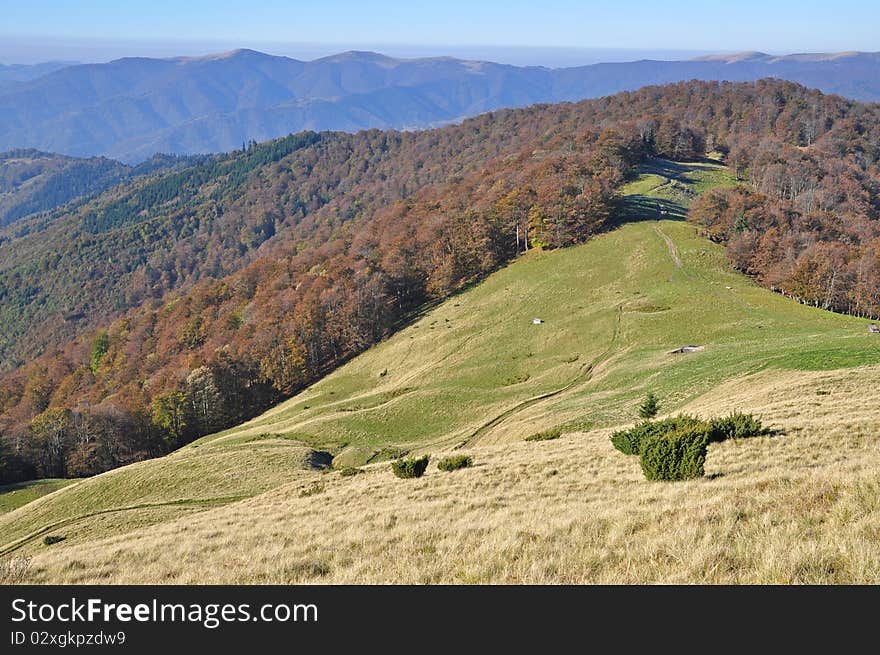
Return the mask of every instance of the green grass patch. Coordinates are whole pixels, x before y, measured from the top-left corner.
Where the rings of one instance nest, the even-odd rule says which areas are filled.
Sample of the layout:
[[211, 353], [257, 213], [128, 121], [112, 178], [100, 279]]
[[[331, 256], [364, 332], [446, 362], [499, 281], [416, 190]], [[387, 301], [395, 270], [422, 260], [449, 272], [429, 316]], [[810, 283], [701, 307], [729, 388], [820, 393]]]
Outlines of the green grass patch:
[[45, 495], [67, 486], [78, 481], [75, 479], [43, 479], [7, 485], [0, 487], [0, 514], [14, 510]]
[[563, 433], [561, 428], [552, 428], [552, 429], [541, 431], [530, 435], [525, 438], [525, 441], [532, 442], [552, 440], [558, 439]]
[[[710, 162], [679, 163], [656, 160], [643, 167], [642, 176], [622, 188], [625, 197], [645, 200], [652, 216], [624, 215], [626, 224], [583, 245], [558, 251], [531, 251], [480, 283], [429, 309], [413, 323], [280, 406], [244, 425], [202, 441], [234, 439], [239, 429], [278, 433], [300, 432], [314, 448], [344, 443], [367, 454], [361, 457], [345, 457], [335, 466], [362, 466], [382, 448], [404, 451], [427, 445], [469, 442], [473, 435], [501, 438], [509, 432], [523, 435], [562, 426], [569, 432], [627, 423], [649, 387], [663, 400], [663, 411], [672, 412], [718, 384], [769, 367], [808, 370], [849, 367], [880, 362], [880, 338], [870, 342], [863, 321], [804, 306], [759, 287], [730, 266], [723, 248], [699, 236], [697, 229], [667, 213], [667, 220], [657, 220], [655, 200], [683, 215], [692, 196], [709, 187], [736, 183], [726, 169]], [[699, 354], [667, 355], [685, 344], [706, 346]], [[440, 333], [426, 329], [432, 325], [452, 325]], [[543, 318], [544, 325], [532, 325], [533, 317]]]
[[622, 186], [619, 193], [623, 196], [642, 195], [647, 195], [655, 189], [666, 183], [669, 180], [664, 176], [656, 174], [641, 174], [634, 180]]
[[0, 557], [3, 548], [61, 521], [76, 519], [75, 525], [65, 531], [71, 542], [78, 534], [102, 529], [101, 523], [113, 524], [112, 533], [128, 524], [139, 527], [189, 512], [217, 506], [259, 494], [289, 482], [298, 476], [315, 475], [314, 450], [292, 442], [265, 440], [243, 445], [236, 443], [224, 448], [217, 446], [181, 450], [167, 456], [138, 463], [86, 479], [36, 503], [26, 512], [13, 512], [0, 515]]
[[[771, 361], [769, 365], [773, 367], [791, 370], [816, 371], [832, 370], [846, 368], [851, 368], [880, 363], [880, 338], [874, 346], [856, 342], [848, 346], [830, 347], [800, 351], [790, 352]], [[870, 340], [871, 336], [866, 336], [864, 340]]]

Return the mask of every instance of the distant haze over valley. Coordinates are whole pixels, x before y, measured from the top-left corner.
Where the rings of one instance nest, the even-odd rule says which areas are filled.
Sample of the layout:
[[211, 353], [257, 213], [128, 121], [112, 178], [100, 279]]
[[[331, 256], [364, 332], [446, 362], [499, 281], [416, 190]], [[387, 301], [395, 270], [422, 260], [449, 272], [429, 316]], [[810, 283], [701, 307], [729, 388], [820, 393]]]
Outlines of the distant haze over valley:
[[125, 58], [102, 64], [68, 65], [62, 62], [29, 66], [0, 66], [0, 151], [26, 147], [80, 157], [104, 156], [135, 164], [159, 152], [186, 154], [234, 150], [251, 141], [261, 141], [304, 130], [416, 129], [441, 125], [494, 109], [598, 97], [645, 86], [693, 79], [743, 81], [777, 77], [861, 101], [880, 101], [880, 53], [804, 54], [777, 56], [754, 52], [708, 56], [676, 61], [643, 60], [562, 68], [523, 66], [442, 57], [399, 59], [371, 52], [351, 51], [307, 62], [243, 49], [215, 55], [164, 59]]

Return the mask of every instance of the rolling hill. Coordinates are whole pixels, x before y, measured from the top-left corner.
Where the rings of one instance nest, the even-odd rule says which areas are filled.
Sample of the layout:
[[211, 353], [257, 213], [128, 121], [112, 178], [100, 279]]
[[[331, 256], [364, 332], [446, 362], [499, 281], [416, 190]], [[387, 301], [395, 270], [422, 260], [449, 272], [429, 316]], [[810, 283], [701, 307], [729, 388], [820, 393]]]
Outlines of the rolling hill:
[[[168, 456], [128, 466], [68, 486], [0, 516], [1, 550], [9, 572], [13, 558], [32, 557], [24, 581], [81, 583], [504, 582], [877, 582], [880, 577], [878, 466], [876, 384], [880, 379], [880, 341], [865, 331], [866, 321], [806, 306], [761, 288], [729, 266], [722, 248], [700, 236], [698, 228], [677, 219], [696, 194], [734, 181], [717, 163], [671, 164], [652, 160], [624, 190], [628, 223], [583, 245], [549, 252], [533, 250], [474, 286], [429, 309], [403, 329], [289, 400], [237, 428], [205, 437]], [[659, 395], [665, 411], [715, 415], [735, 409], [759, 412], [781, 435], [712, 445], [704, 479], [682, 483], [648, 483], [635, 462], [611, 449], [607, 428], [631, 421], [635, 405], [649, 388]], [[418, 453], [466, 452], [476, 458], [476, 467], [448, 475], [432, 469], [419, 481], [396, 480], [383, 460], [403, 450]], [[522, 437], [554, 426], [566, 434], [556, 441], [526, 443]], [[336, 466], [363, 465], [363, 474], [345, 477], [326, 468], [331, 454]], [[687, 344], [703, 346], [701, 351], [677, 356], [670, 351]], [[62, 542], [44, 546], [43, 537], [65, 537]]]
[[[724, 380], [766, 369], [809, 370], [880, 362], [880, 343], [864, 330], [867, 322], [812, 310], [771, 294], [726, 268], [723, 255], [694, 234], [694, 227], [662, 217], [684, 216], [690, 195], [681, 196], [679, 189], [710, 188], [734, 183], [723, 168], [712, 164], [677, 165], [658, 162], [644, 166], [641, 178], [621, 189], [628, 201], [629, 224], [585, 246], [561, 253], [533, 252], [489, 278], [476, 289], [463, 292], [289, 400], [247, 423], [195, 443], [218, 443], [271, 436], [293, 439], [340, 453], [347, 462], [362, 463], [388, 452], [424, 447], [425, 442], [447, 448], [517, 439], [548, 428], [579, 429], [611, 425], [625, 421], [637, 399], [652, 388], [679, 407]], [[705, 346], [708, 352], [686, 355], [667, 354], [684, 345]]]
[[[725, 250], [733, 265], [758, 283], [810, 305], [868, 318], [880, 313], [880, 229], [872, 218], [880, 208], [878, 109], [778, 80], [751, 84], [696, 82], [644, 89], [596, 100], [500, 111], [435, 130], [413, 132], [301, 133], [132, 181], [75, 206], [20, 221], [0, 231], [0, 483], [87, 476], [160, 454], [250, 419], [282, 399], [292, 397], [411, 322], [414, 314], [445, 300], [521, 258], [585, 242], [624, 221], [677, 217], [698, 193], [687, 217]], [[493, 423], [484, 426], [439, 419], [432, 435], [490, 438], [498, 425], [507, 423], [507, 390], [528, 406], [592, 373], [601, 350], [574, 341], [556, 364], [534, 372], [526, 361], [483, 382], [510, 388], [472, 396]], [[311, 443], [372, 447], [356, 427], [326, 416], [327, 434], [311, 432], [312, 407], [304, 415], [287, 414], [291, 431], [301, 431]], [[359, 421], [371, 405], [407, 408], [414, 384], [338, 408]], [[641, 170], [636, 189], [670, 197], [620, 198], [620, 187]], [[393, 439], [406, 443], [407, 417], [402, 414]], [[601, 312], [594, 317], [598, 336], [611, 317]], [[446, 330], [463, 321], [450, 316]]]
[[756, 52], [683, 61], [640, 61], [555, 69], [458, 60], [451, 58], [397, 59], [370, 52], [348, 52], [312, 61], [302, 61], [246, 50], [206, 56], [165, 59], [126, 58], [103, 64], [68, 66], [33, 79], [0, 88], [0, 150], [31, 148], [83, 157], [101, 155], [130, 163], [141, 161], [158, 152], [185, 154], [231, 151], [252, 140], [261, 141], [304, 130], [409, 129], [431, 127], [500, 108], [600, 97], [645, 86], [690, 80], [752, 81], [769, 77], [784, 79], [863, 101], [880, 101], [880, 56], [876, 53], [851, 53], [772, 56]]

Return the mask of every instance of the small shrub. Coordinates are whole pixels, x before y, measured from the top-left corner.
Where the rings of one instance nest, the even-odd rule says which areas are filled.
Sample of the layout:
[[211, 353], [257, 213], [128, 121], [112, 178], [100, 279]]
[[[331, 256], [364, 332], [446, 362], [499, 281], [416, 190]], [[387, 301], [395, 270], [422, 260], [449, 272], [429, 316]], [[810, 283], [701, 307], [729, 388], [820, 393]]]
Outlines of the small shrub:
[[323, 493], [325, 489], [325, 485], [321, 482], [315, 482], [308, 487], [304, 489], [299, 493], [300, 497], [309, 497], [317, 495]]
[[641, 443], [640, 461], [645, 477], [649, 480], [675, 481], [701, 477], [704, 472], [704, 466], [712, 427], [706, 425], [700, 426], [695, 425], [682, 427], [668, 433], [651, 437]]
[[57, 535], [51, 535], [43, 537], [43, 544], [47, 546], [64, 541], [66, 538], [65, 536]]
[[471, 467], [473, 464], [473, 459], [471, 456], [463, 455], [456, 455], [443, 458], [438, 464], [438, 469], [447, 472], [451, 472], [460, 469]]
[[381, 394], [381, 398], [382, 402], [387, 402], [394, 399], [404, 395], [413, 391], [415, 389], [412, 387], [402, 387], [385, 392]]
[[339, 472], [342, 477], [351, 477], [365, 472], [362, 469], [354, 467], [346, 467], [342, 469]]
[[630, 455], [638, 455], [640, 451], [640, 446], [646, 439], [666, 434], [685, 427], [707, 426], [706, 422], [692, 416], [683, 415], [669, 418], [658, 421], [645, 421], [627, 430], [618, 431], [612, 434], [610, 439], [614, 447], [622, 453]]
[[640, 418], [647, 420], [653, 419], [658, 413], [660, 408], [660, 404], [653, 392], [649, 392], [643, 402], [638, 409], [638, 413]]
[[712, 419], [710, 423], [712, 428], [711, 433], [710, 440], [714, 442], [719, 442], [728, 439], [735, 439], [766, 435], [770, 431], [763, 426], [761, 420], [750, 414], [736, 412], [724, 417]]
[[533, 434], [525, 438], [525, 440], [530, 442], [551, 440], [559, 438], [563, 431], [559, 428], [554, 428]]
[[305, 579], [310, 579], [324, 577], [330, 574], [331, 570], [330, 566], [325, 562], [317, 560], [304, 560], [306, 561], [295, 562], [289, 565], [285, 571], [288, 577], [294, 580]]
[[427, 455], [420, 458], [402, 459], [392, 462], [392, 472], [399, 478], [407, 479], [412, 478], [418, 478], [422, 476], [427, 468], [430, 459]]
[[562, 433], [587, 432], [594, 428], [594, 420], [589, 416], [583, 416], [581, 417], [575, 418], [557, 426], [557, 429]]

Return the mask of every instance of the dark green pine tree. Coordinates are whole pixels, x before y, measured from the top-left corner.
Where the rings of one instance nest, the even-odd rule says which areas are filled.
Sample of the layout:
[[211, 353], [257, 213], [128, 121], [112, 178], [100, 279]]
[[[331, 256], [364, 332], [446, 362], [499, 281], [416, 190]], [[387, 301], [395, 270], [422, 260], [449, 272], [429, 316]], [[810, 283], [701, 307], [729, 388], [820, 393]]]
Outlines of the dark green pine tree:
[[660, 408], [660, 404], [653, 392], [649, 392], [643, 402], [638, 408], [639, 415], [642, 419], [649, 420], [655, 417], [658, 413]]

